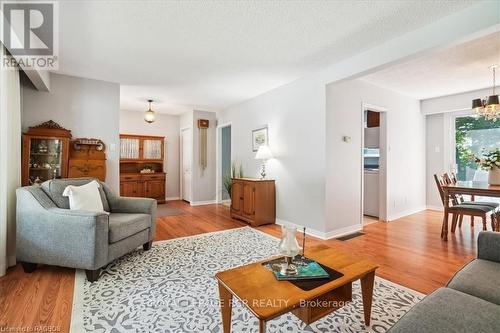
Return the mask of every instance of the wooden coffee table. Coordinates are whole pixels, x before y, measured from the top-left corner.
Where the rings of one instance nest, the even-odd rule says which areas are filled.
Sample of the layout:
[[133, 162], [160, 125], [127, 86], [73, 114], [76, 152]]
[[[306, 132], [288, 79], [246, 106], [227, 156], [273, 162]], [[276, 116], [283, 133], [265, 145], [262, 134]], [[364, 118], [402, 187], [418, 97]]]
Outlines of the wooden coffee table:
[[365, 325], [370, 325], [371, 309], [375, 271], [378, 266], [364, 259], [352, 256], [341, 252], [324, 245], [320, 245], [305, 251], [307, 257], [344, 274], [343, 276], [306, 292], [288, 281], [277, 281], [271, 271], [258, 262], [217, 273], [216, 277], [218, 281], [221, 312], [224, 332], [229, 333], [231, 329], [231, 317], [233, 296], [242, 302], [259, 320], [259, 332], [265, 332], [266, 321], [270, 320], [290, 311], [307, 324], [311, 323], [336, 310], [352, 300], [352, 282], [360, 278], [361, 284]]

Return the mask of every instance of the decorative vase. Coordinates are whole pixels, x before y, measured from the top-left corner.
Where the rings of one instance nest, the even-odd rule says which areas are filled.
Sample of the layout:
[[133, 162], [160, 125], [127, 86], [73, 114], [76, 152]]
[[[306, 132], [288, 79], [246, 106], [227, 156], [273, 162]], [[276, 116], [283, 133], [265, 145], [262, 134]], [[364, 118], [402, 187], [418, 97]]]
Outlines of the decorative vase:
[[500, 185], [500, 168], [495, 166], [494, 165], [490, 171], [489, 169], [488, 179], [488, 183], [491, 185]]
[[282, 225], [282, 238], [278, 246], [281, 254], [285, 256], [286, 261], [283, 265], [281, 270], [281, 274], [286, 276], [295, 275], [297, 274], [297, 268], [292, 262], [292, 258], [298, 254], [300, 250], [299, 244], [296, 239], [296, 228], [292, 226], [286, 225]]

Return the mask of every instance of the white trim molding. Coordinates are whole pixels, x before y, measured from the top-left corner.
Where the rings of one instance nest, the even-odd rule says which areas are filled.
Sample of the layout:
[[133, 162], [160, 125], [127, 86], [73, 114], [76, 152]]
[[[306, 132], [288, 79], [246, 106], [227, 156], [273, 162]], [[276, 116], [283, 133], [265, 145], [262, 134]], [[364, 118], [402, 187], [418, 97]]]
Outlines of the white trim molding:
[[361, 225], [354, 225], [352, 226], [345, 227], [338, 229], [332, 230], [325, 233], [325, 239], [329, 239], [336, 238], [355, 233], [356, 232], [362, 231], [363, 229]]
[[190, 205], [193, 206], [198, 206], [205, 205], [216, 204], [216, 200], [209, 200], [207, 201], [202, 201], [190, 202]]
[[441, 206], [427, 205], [426, 209], [428, 210], [439, 211], [441, 212], [444, 211], [444, 208]]
[[222, 157], [222, 129], [226, 127], [231, 127], [231, 146], [230, 150], [231, 160], [233, 159], [233, 141], [232, 122], [226, 122], [221, 124], [217, 124], [216, 129], [216, 189], [215, 187], [216, 195], [216, 203], [223, 203], [224, 201], [222, 198], [223, 188], [222, 169], [222, 165], [221, 161]]
[[390, 222], [404, 217], [407, 216], [418, 213], [427, 209], [427, 206], [419, 206], [419, 207], [412, 209], [408, 209], [410, 210], [403, 211], [393, 214], [391, 214], [388, 220]]
[[[357, 232], [362, 230], [362, 225], [353, 225], [355, 226], [350, 226], [326, 232], [319, 231], [308, 227], [306, 227], [306, 234], [323, 240], [326, 240], [343, 236]], [[276, 225], [284, 225], [286, 224], [295, 225], [298, 227], [303, 227], [295, 223], [277, 218], [276, 219]]]
[[172, 201], [181, 200], [181, 198], [179, 197], [166, 197], [166, 199], [164, 200], [168, 201]]

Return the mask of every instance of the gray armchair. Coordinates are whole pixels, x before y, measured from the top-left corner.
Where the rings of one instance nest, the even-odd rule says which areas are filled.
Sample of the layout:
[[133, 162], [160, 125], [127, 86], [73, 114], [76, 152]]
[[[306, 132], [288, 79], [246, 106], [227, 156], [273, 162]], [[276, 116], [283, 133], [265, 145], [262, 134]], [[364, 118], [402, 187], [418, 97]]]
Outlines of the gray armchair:
[[30, 186], [17, 189], [17, 258], [21, 263], [25, 272], [33, 272], [38, 264], [47, 264], [81, 269], [85, 269], [88, 281], [92, 282], [97, 280], [101, 270], [105, 265], [142, 245], [145, 251], [150, 249], [155, 231], [155, 215], [157, 203], [155, 199], [118, 197], [107, 185], [101, 182], [100, 193], [104, 209], [108, 214], [73, 210], [69, 210], [69, 198], [61, 196], [67, 185], [81, 186], [93, 180], [92, 178], [78, 178], [76, 179], [61, 179], [45, 181], [41, 186]]

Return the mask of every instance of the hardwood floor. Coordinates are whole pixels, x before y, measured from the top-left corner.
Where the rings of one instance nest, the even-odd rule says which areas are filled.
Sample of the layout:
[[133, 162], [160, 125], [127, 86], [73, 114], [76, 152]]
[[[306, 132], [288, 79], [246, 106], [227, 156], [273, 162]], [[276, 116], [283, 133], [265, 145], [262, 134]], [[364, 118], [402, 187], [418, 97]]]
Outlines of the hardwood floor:
[[[449, 237], [448, 243], [440, 240], [442, 212], [424, 211], [389, 223], [377, 222], [366, 225], [364, 229], [365, 235], [345, 241], [331, 240], [325, 241], [308, 237], [308, 246], [321, 243], [358, 255], [367, 257], [380, 266], [376, 275], [424, 293], [429, 293], [433, 290], [446, 284], [447, 280], [464, 264], [475, 257], [477, 233], [482, 229], [479, 223], [473, 229], [466, 219], [462, 227]], [[0, 330], [21, 331], [47, 329], [57, 332], [69, 332], [74, 281], [74, 269], [49, 266], [41, 266], [33, 273], [26, 275], [18, 265], [9, 270], [5, 277], [0, 278]], [[183, 215], [158, 218], [155, 241], [247, 226], [243, 222], [230, 219], [229, 208], [222, 205], [212, 205], [192, 207], [181, 201], [167, 203], [183, 211]], [[280, 236], [280, 227], [276, 225], [266, 225], [257, 228], [276, 237]]]

